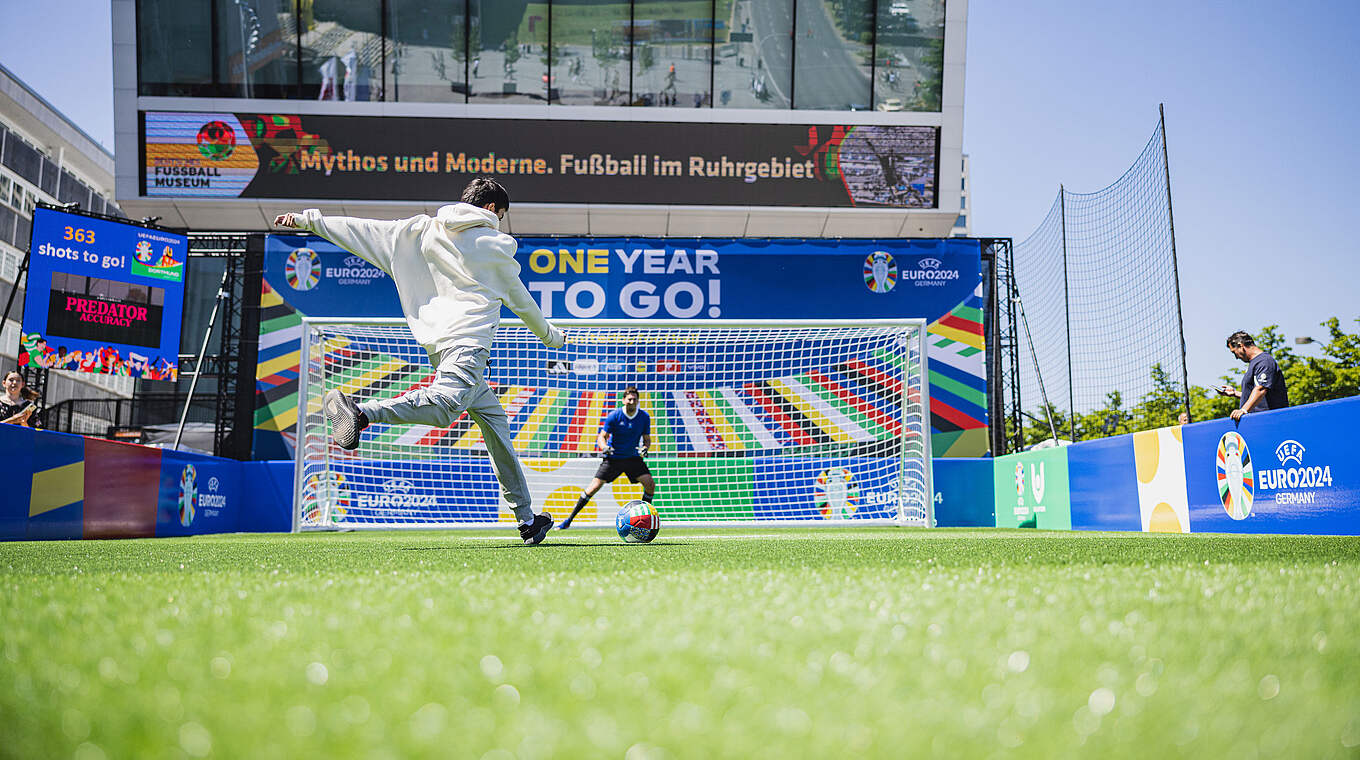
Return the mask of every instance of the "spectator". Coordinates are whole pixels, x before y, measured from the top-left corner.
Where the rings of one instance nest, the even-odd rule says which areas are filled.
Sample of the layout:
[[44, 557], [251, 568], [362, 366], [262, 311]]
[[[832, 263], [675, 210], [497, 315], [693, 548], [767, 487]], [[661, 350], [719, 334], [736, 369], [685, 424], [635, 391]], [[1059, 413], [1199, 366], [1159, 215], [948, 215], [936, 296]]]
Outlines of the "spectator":
[[1185, 425], [1190, 423], [1190, 418], [1188, 412], [1183, 411], [1178, 415], [1177, 422], [1178, 425]]
[[1283, 375], [1272, 355], [1255, 346], [1252, 336], [1239, 330], [1228, 337], [1226, 345], [1234, 357], [1248, 365], [1239, 389], [1224, 385], [1218, 389], [1221, 394], [1236, 397], [1244, 400], [1240, 407], [1233, 410], [1230, 416], [1235, 421], [1240, 420], [1243, 414], [1287, 407], [1289, 403]]
[[0, 393], [0, 423], [14, 424], [29, 427], [37, 427], [37, 421], [34, 416], [38, 410], [39, 394], [26, 386], [23, 376], [17, 371], [10, 371], [3, 377], [3, 387]]

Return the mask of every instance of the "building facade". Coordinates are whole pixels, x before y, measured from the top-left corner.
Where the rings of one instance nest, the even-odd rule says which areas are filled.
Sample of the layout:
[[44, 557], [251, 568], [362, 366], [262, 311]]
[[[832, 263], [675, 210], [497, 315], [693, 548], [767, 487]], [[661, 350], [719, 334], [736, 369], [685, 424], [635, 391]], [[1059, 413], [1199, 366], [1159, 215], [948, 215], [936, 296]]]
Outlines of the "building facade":
[[717, 0], [713, 3], [480, 0], [113, 0], [117, 198], [132, 216], [160, 216], [164, 225], [198, 230], [262, 230], [276, 213], [306, 204], [331, 212], [393, 217], [431, 211], [452, 198], [476, 173], [501, 175], [515, 198], [507, 224], [515, 234], [831, 237], [945, 237], [959, 216], [960, 190], [941, 168], [960, 165], [967, 0]]
[[961, 159], [961, 172], [959, 210], [958, 216], [950, 233], [950, 237], [971, 237], [971, 214], [969, 184], [970, 163], [968, 155], [964, 154]]

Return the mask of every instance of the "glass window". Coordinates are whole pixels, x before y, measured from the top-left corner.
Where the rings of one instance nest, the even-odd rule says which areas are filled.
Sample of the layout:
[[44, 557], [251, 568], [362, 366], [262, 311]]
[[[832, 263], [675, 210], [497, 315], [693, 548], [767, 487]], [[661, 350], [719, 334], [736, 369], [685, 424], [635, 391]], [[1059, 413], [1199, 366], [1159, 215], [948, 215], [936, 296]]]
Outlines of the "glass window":
[[474, 102], [523, 103], [543, 102], [547, 96], [547, 70], [548, 12], [546, 3], [499, 2], [478, 2], [470, 8], [470, 29], [473, 77], [470, 86], [470, 100]]
[[301, 16], [301, 98], [312, 100], [377, 101], [383, 97], [381, 77], [384, 65], [384, 54], [380, 0], [303, 0], [299, 4]]
[[146, 95], [186, 96], [211, 94], [213, 79], [211, 8], [213, 0], [137, 0], [139, 94]]
[[639, 106], [705, 107], [711, 104], [713, 33], [712, 4], [700, 2], [676, 2], [672, 0], [635, 0], [633, 28], [633, 69], [632, 103]]
[[467, 53], [467, 0], [387, 0], [387, 49], [385, 85], [387, 100], [430, 102], [464, 102], [467, 94], [467, 80], [470, 62]]
[[26, 142], [11, 133], [6, 139], [2, 156], [0, 160], [18, 175], [35, 186], [39, 184], [41, 165], [41, 154]]
[[940, 111], [943, 58], [944, 0], [881, 0], [878, 4], [876, 61], [875, 106], [880, 111]]
[[[0, 206], [0, 240], [12, 244], [14, 240], [14, 229], [17, 217], [17, 213], [6, 206]], [[6, 259], [5, 264], [7, 265], [2, 273], [4, 279], [14, 281], [17, 276], [17, 271], [13, 271], [8, 267], [9, 263]]]
[[27, 250], [30, 246], [31, 226], [32, 222], [31, 219], [32, 213], [31, 209], [26, 212], [28, 216], [22, 216], [17, 219], [14, 232], [14, 245], [21, 250]]
[[723, 107], [789, 109], [792, 91], [793, 54], [792, 47], [794, 0], [749, 0], [734, 4], [729, 0], [718, 4], [714, 74], [717, 106]]
[[41, 181], [39, 184], [40, 189], [49, 196], [55, 197], [58, 192], [58, 184], [61, 171], [56, 164], [45, 156], [43, 156], [41, 162]]
[[[297, 28], [293, 0], [216, 0], [217, 15], [216, 34], [218, 90], [226, 97], [293, 98], [297, 96], [298, 67]], [[302, 0], [305, 18], [311, 18], [310, 0]]]
[[82, 209], [88, 209], [90, 192], [88, 187], [73, 175], [66, 171], [62, 171], [57, 198], [62, 203], [79, 203]]
[[628, 2], [599, 3], [588, 0], [554, 0], [551, 8], [553, 56], [552, 69], [554, 101], [569, 105], [624, 105], [629, 102], [630, 8]]
[[872, 0], [796, 0], [796, 27], [794, 31], [794, 59], [793, 106], [799, 109], [868, 110], [871, 96], [870, 80], [873, 33]]

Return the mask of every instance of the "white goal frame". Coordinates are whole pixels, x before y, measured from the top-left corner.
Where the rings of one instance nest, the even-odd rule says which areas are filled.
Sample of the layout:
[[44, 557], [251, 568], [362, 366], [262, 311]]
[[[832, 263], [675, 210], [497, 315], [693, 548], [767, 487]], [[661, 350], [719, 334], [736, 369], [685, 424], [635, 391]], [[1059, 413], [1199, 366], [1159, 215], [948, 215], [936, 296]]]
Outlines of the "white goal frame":
[[[595, 328], [703, 330], [742, 329], [914, 327], [913, 339], [920, 370], [912, 378], [903, 370], [898, 403], [904, 417], [908, 408], [918, 409], [921, 465], [920, 486], [910, 489], [920, 494], [919, 510], [924, 519], [909, 515], [904, 501], [907, 488], [908, 432], [906, 422], [900, 422], [896, 516], [891, 518], [818, 519], [778, 518], [742, 520], [713, 520], [667, 517], [665, 503], [660, 504], [664, 524], [700, 527], [850, 527], [874, 525], [935, 526], [927, 330], [928, 322], [923, 319], [780, 319], [760, 320], [700, 319], [553, 319], [552, 323], [567, 332], [569, 342], [572, 330]], [[301, 321], [294, 482], [291, 520], [293, 533], [305, 530], [482, 529], [503, 529], [514, 526], [512, 521], [439, 522], [373, 522], [333, 524], [329, 515], [332, 504], [325, 502], [320, 521], [304, 521], [304, 495], [308, 464], [305, 426], [309, 415], [322, 417], [323, 431], [329, 428], [319, 410], [321, 398], [310, 394], [315, 379], [312, 375], [313, 328], [329, 325], [362, 326], [390, 326], [408, 330], [404, 318], [303, 317]], [[334, 444], [325, 444], [325, 471], [329, 474]], [[502, 319], [501, 327], [525, 327], [521, 319]], [[614, 524], [600, 519], [594, 522], [575, 521], [579, 524], [600, 527]], [[907, 399], [914, 388], [920, 401], [914, 406]], [[543, 507], [535, 502], [535, 512]], [[492, 361], [497, 357], [493, 346]], [[522, 460], [526, 454], [517, 450]]]

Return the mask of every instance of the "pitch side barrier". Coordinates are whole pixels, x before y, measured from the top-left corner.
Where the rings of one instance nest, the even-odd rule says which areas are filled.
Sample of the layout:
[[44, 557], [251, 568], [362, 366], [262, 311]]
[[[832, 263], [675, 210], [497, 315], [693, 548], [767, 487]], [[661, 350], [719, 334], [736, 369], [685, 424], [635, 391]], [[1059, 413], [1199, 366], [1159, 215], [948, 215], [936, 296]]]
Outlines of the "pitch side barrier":
[[[1049, 529], [1292, 534], [1360, 535], [1360, 466], [1351, 455], [1353, 430], [1360, 424], [1360, 396], [1351, 398], [1246, 415], [1238, 423], [1226, 418], [1004, 456], [993, 460], [970, 460], [976, 476], [990, 466], [993, 481], [995, 526]], [[937, 466], [937, 489], [948, 494], [949, 485]], [[952, 515], [947, 495], [936, 513]]]
[[[1360, 467], [1349, 455], [1349, 433], [1360, 424], [1360, 397], [1249, 415], [1236, 424], [1227, 418], [988, 459], [936, 459], [934, 465], [935, 511], [939, 526], [1024, 526], [1045, 529], [1360, 535]], [[0, 491], [0, 540], [149, 537], [229, 532], [281, 532], [291, 529], [293, 463], [286, 461], [242, 462], [0, 424], [1, 468], [9, 487]]]
[[248, 462], [0, 424], [0, 451], [6, 452], [1, 467], [7, 487], [0, 489], [0, 540], [107, 538], [139, 538], [237, 532], [269, 532], [290, 530], [292, 467], [290, 462]]

